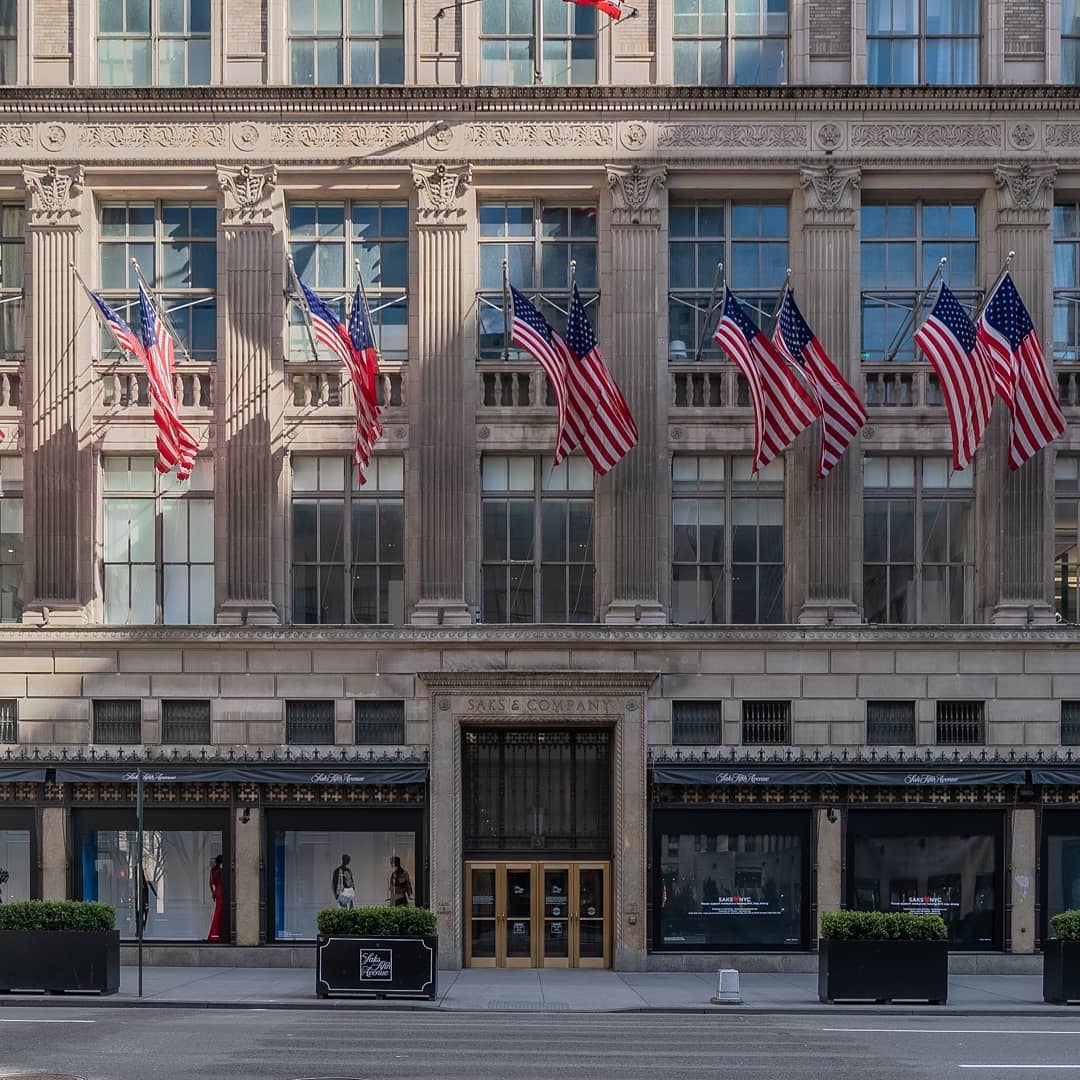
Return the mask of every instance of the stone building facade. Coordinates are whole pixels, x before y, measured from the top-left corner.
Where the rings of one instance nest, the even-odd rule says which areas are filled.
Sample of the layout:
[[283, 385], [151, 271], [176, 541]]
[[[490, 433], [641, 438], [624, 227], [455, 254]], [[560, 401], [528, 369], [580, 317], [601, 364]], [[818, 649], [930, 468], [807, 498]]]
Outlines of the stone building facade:
[[[763, 2], [757, 31], [685, 29], [666, 0], [639, 0], [617, 25], [558, 2], [546, 16], [541, 81], [528, 85], [539, 41], [496, 4], [388, 3], [371, 26], [313, 27], [273, 0], [147, 1], [145, 27], [103, 0], [20, 0], [0, 51], [0, 431], [0, 862], [11, 874], [0, 895], [111, 899], [126, 937], [134, 934], [134, 781], [147, 783], [149, 934], [160, 958], [303, 963], [318, 908], [335, 902], [332, 872], [351, 855], [357, 904], [389, 901], [390, 858], [403, 860], [415, 900], [438, 912], [442, 965], [708, 967], [737, 952], [740, 966], [812, 968], [818, 913], [846, 906], [943, 912], [960, 962], [988, 952], [1003, 969], [1039, 952], [1051, 914], [1080, 900], [1080, 682], [1077, 549], [1080, 484], [1080, 124], [1071, 28], [1056, 4], [982, 0], [950, 34], [886, 34], [876, 0]], [[952, 475], [942, 391], [901, 325], [944, 254], [951, 288], [973, 309], [1011, 251], [1013, 274], [1039, 329], [1070, 426], [1058, 443], [1011, 473], [1001, 406], [971, 471]], [[818, 481], [816, 428], [757, 479], [749, 474], [753, 422], [744, 387], [702, 330], [717, 261], [765, 324], [788, 266], [808, 322], [868, 404], [870, 422], [831, 476]], [[501, 260], [556, 324], [564, 311], [572, 259], [605, 355], [638, 421], [640, 445], [606, 477], [550, 464], [556, 418], [540, 368], [503, 341]], [[72, 269], [133, 320], [133, 256], [156, 288], [186, 348], [176, 371], [180, 414], [204, 449], [188, 487], [153, 475], [154, 429], [145, 378], [100, 332]], [[385, 433], [364, 487], [350, 481], [353, 400], [340, 368], [312, 350], [292, 298], [286, 258], [333, 303], [352, 292], [359, 259], [380, 335]], [[224, 942], [205, 946], [209, 865], [223, 855], [227, 896]], [[911, 56], [912, 86], [881, 78]]]

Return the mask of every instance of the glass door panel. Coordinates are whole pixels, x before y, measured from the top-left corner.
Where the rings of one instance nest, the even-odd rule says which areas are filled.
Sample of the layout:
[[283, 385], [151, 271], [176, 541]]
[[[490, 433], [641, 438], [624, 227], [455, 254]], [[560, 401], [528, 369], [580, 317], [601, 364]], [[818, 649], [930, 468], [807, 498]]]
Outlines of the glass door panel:
[[468, 877], [470, 892], [469, 900], [470, 924], [468, 948], [470, 963], [474, 966], [496, 966], [497, 959], [497, 868], [493, 866], [474, 866], [470, 868]]
[[504, 947], [506, 966], [527, 967], [533, 964], [533, 865], [507, 866], [505, 879], [506, 883]]
[[546, 967], [566, 967], [570, 965], [571, 942], [571, 908], [570, 867], [545, 864], [542, 866], [543, 888], [542, 906], [544, 930], [542, 964]]
[[607, 864], [599, 865], [581, 865], [576, 868], [576, 893], [575, 898], [576, 932], [576, 946], [575, 967], [606, 967], [608, 960], [607, 907], [608, 903]]

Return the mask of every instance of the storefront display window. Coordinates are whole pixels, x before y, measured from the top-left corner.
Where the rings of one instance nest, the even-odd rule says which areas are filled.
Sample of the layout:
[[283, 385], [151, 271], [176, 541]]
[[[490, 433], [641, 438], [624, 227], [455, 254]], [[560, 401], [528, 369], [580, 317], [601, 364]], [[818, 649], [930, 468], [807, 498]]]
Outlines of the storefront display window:
[[416, 903], [418, 886], [416, 858], [417, 838], [415, 829], [360, 830], [287, 828], [273, 830], [271, 863], [275, 941], [308, 940], [315, 938], [317, 913], [326, 907], [358, 907]]
[[743, 813], [659, 811], [654, 818], [654, 876], [654, 947], [680, 950], [749, 947], [799, 948], [808, 944], [808, 911], [803, 910], [808, 891], [809, 815], [783, 812]]
[[1049, 936], [1049, 919], [1065, 910], [1080, 908], [1080, 813], [1066, 812], [1047, 812], [1044, 817], [1043, 891], [1044, 927], [1042, 938], [1044, 942]]
[[31, 835], [28, 829], [0, 829], [0, 902], [7, 902], [30, 899], [32, 895], [31, 890]]
[[857, 909], [941, 915], [947, 925], [950, 945], [978, 949], [1001, 947], [1001, 814], [989, 813], [972, 815], [931, 812], [897, 815], [852, 812], [849, 825], [849, 906]]

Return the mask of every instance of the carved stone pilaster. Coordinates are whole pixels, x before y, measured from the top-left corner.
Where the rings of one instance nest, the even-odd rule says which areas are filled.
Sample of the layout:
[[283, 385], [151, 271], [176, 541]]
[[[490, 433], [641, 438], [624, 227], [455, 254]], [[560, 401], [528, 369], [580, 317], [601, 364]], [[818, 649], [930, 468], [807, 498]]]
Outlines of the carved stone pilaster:
[[607, 177], [612, 196], [613, 208], [613, 224], [617, 226], [659, 226], [661, 200], [666, 182], [666, 166], [644, 166], [636, 162], [630, 167], [609, 165], [607, 169]]
[[[988, 586], [983, 600], [990, 611], [990, 621], [1004, 625], [1054, 622], [1052, 567], [1053, 520], [1052, 453], [1041, 452], [1015, 472], [1008, 467], [1009, 422], [1004, 405], [998, 401], [977, 462], [977, 491], [983, 519], [990, 522], [986, 558]], [[1044, 344], [1052, 340], [1051, 317], [1052, 218], [1056, 167], [1047, 163], [998, 164], [993, 173], [998, 192], [997, 246], [1000, 258], [1013, 251], [1012, 274]]]
[[[805, 551], [805, 578], [799, 622], [808, 624], [860, 622], [856, 562], [852, 558], [852, 529], [858, 519], [861, 481], [861, 440], [856, 440], [825, 479], [816, 477], [820, 428], [816, 422], [799, 440], [804, 452], [788, 456], [789, 466], [806, 469], [804, 474], [787, 476], [794, 522], [804, 522], [807, 533], [802, 544], [797, 536], [792, 549]], [[831, 160], [824, 165], [805, 165], [800, 172], [804, 200], [806, 272], [799, 282], [798, 297], [802, 311], [824, 347], [846, 378], [860, 390], [860, 376], [848, 316], [860, 177], [859, 167], [835, 165]]]
[[602, 299], [611, 346], [604, 345], [606, 358], [636, 420], [639, 432], [639, 444], [597, 485], [598, 513], [613, 518], [614, 579], [603, 585], [605, 598], [610, 598], [604, 614], [605, 622], [616, 624], [660, 623], [667, 620], [661, 601], [659, 573], [659, 536], [667, 534], [667, 447], [660, 444], [658, 432], [666, 429], [666, 396], [657, 392], [666, 363], [660, 357], [655, 334], [659, 319], [656, 280], [660, 219], [666, 172], [662, 166], [635, 166], [607, 166], [607, 175], [612, 197], [612, 294]]
[[26, 308], [28, 326], [24, 392], [27, 438], [25, 563], [29, 601], [23, 616], [25, 622], [85, 623], [92, 598], [93, 466], [90, 436], [92, 379], [89, 343], [90, 323], [84, 322], [85, 301], [70, 266], [78, 262], [82, 225], [82, 167], [23, 168], [28, 210]]
[[465, 597], [465, 508], [470, 491], [466, 458], [466, 406], [463, 331], [467, 313], [463, 284], [463, 236], [468, 218], [471, 175], [470, 167], [412, 166], [418, 197], [418, 296], [418, 352], [410, 361], [409, 419], [414, 442], [417, 475], [424, 478], [418, 492], [420, 519], [420, 577], [418, 595], [409, 618], [417, 625], [465, 625], [473, 621]]
[[222, 229], [219, 263], [223, 269], [223, 290], [219, 298], [221, 313], [216, 404], [217, 445], [216, 480], [216, 519], [219, 524], [218, 550], [225, 550], [224, 566], [218, 565], [216, 621], [225, 624], [276, 624], [282, 621], [273, 593], [273, 565], [282, 546], [280, 515], [275, 512], [275, 499], [283, 458], [282, 396], [284, 371], [273, 360], [273, 335], [283, 283], [275, 248], [275, 216], [283, 217], [283, 204], [274, 167], [218, 167]]

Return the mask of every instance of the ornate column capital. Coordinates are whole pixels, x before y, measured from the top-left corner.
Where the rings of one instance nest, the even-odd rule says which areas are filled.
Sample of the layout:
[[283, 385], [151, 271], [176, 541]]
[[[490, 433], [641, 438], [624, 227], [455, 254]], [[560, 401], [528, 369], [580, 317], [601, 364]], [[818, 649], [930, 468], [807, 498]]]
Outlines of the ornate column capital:
[[994, 179], [999, 192], [999, 212], [1003, 223], [1015, 225], [1046, 226], [1053, 208], [1053, 192], [1057, 169], [1054, 164], [1033, 164], [1025, 162], [1019, 164], [998, 164], [994, 170]]
[[246, 164], [239, 167], [217, 166], [218, 185], [223, 195], [223, 223], [227, 226], [261, 224], [268, 223], [273, 213], [272, 200], [276, 190], [277, 166], [254, 166]]
[[455, 225], [464, 225], [465, 210], [463, 200], [472, 178], [472, 169], [470, 165], [458, 166], [448, 166], [441, 163], [433, 167], [412, 165], [413, 182], [418, 194], [420, 224]]
[[24, 166], [23, 172], [24, 184], [29, 196], [29, 206], [30, 224], [59, 224], [77, 217], [79, 210], [77, 199], [83, 189], [84, 171], [82, 166], [63, 166], [52, 165], [45, 167], [34, 167]]
[[612, 192], [614, 216], [613, 225], [658, 226], [660, 218], [661, 196], [666, 184], [666, 166], [645, 166], [635, 163], [630, 167], [611, 165], [606, 166], [608, 184]]
[[830, 160], [824, 165], [806, 165], [801, 168], [800, 173], [808, 225], [854, 225], [855, 205], [855, 193], [860, 183], [861, 171], [858, 166], [839, 166]]

